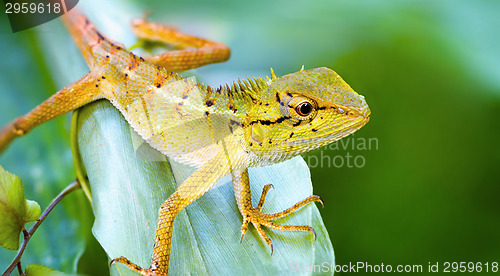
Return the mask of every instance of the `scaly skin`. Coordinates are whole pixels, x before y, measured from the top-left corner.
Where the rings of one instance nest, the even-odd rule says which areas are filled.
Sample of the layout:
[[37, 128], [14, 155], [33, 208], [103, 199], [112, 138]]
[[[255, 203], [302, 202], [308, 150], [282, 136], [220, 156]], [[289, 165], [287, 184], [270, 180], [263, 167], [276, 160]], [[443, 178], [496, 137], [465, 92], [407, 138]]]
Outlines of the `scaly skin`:
[[226, 45], [184, 34], [167, 27], [139, 20], [133, 22], [133, 30], [140, 38], [171, 43], [184, 47], [195, 47], [144, 58], [133, 54], [98, 32], [94, 25], [84, 16], [73, 8], [63, 20], [92, 70], [78, 81], [63, 89], [24, 116], [18, 118], [0, 131], [0, 152], [15, 138], [25, 134], [38, 125], [98, 99], [107, 99], [122, 113], [130, 125], [153, 147], [173, 159], [198, 168], [160, 207], [151, 268], [144, 269], [134, 264], [124, 257], [115, 258], [112, 262], [119, 262], [144, 275], [167, 275], [170, 255], [174, 219], [180, 211], [205, 193], [223, 176], [232, 174], [234, 191], [239, 209], [243, 217], [242, 238], [251, 222], [272, 252], [272, 243], [260, 226], [282, 230], [295, 230], [315, 233], [309, 225], [277, 225], [271, 221], [286, 216], [310, 202], [322, 202], [318, 196], [312, 196], [277, 214], [265, 214], [261, 212], [270, 185], [266, 186], [256, 207], [252, 206], [247, 167], [270, 165], [333, 142], [354, 132], [366, 124], [370, 117], [370, 111], [363, 97], [354, 92], [335, 72], [327, 68], [304, 70], [278, 78], [273, 74], [266, 80], [255, 78], [236, 82], [216, 89], [179, 76], [171, 71], [181, 71], [228, 59], [230, 52]]

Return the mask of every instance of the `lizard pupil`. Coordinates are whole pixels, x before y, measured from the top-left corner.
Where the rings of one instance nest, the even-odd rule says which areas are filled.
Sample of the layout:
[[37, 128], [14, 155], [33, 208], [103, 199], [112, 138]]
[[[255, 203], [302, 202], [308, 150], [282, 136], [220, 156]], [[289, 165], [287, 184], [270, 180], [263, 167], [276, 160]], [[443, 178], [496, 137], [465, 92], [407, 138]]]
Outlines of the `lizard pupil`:
[[308, 102], [304, 102], [300, 104], [295, 108], [295, 109], [298, 114], [302, 116], [308, 116], [312, 111], [312, 105]]

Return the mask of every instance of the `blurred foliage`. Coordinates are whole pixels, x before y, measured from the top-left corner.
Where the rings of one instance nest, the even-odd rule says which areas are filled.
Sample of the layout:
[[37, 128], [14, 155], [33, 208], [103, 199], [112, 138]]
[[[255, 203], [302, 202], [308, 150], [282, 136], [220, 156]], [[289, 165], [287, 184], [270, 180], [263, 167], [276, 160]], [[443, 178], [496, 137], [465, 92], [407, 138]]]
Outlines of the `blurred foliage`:
[[[250, 75], [264, 76], [272, 66], [279, 76], [296, 71], [304, 64], [306, 68], [325, 66], [334, 69], [358, 92], [365, 95], [372, 111], [372, 121], [348, 141], [354, 142], [376, 137], [378, 148], [366, 149], [325, 147], [305, 156], [305, 161], [325, 160], [323, 165], [310, 168], [316, 195], [321, 195], [327, 204], [321, 214], [335, 246], [337, 264], [362, 261], [372, 264], [423, 264], [448, 261], [500, 261], [500, 200], [500, 179], [497, 169], [500, 159], [500, 121], [500, 35], [500, 1], [489, 0], [354, 1], [350, 0], [274, 1], [143, 1], [88, 1], [80, 3], [93, 20], [99, 18], [108, 23], [103, 33], [129, 46], [134, 44], [124, 20], [151, 11], [151, 20], [174, 24], [182, 30], [226, 43], [233, 49], [231, 61], [196, 70], [201, 80], [209, 84], [220, 84]], [[0, 17], [0, 48], [2, 55], [0, 82], [0, 126], [28, 111], [57, 90], [82, 75], [86, 70], [76, 49], [67, 38], [58, 48], [41, 47], [43, 37], [68, 37], [57, 22], [51, 22], [33, 31], [11, 34], [5, 17]], [[16, 141], [0, 158], [0, 164], [24, 180], [26, 197], [38, 201], [43, 208], [74, 176], [68, 144], [69, 118], [60, 118], [34, 130], [31, 134]], [[28, 246], [27, 262], [40, 263], [62, 271], [71, 266], [63, 256], [80, 255], [89, 226], [90, 208], [82, 194], [74, 194], [54, 211], [37, 233], [38, 239]], [[345, 157], [347, 153], [366, 162], [362, 168], [326, 165], [327, 158]], [[6, 267], [10, 259], [0, 252], [0, 267]], [[87, 250], [96, 250], [95, 240], [91, 239]], [[36, 250], [44, 250], [42, 257], [33, 257]], [[86, 262], [97, 254], [85, 254]], [[59, 62], [53, 60], [61, 55], [65, 57]]]
[[63, 272], [57, 271], [48, 267], [38, 264], [28, 264], [26, 267], [25, 271], [25, 275], [28, 276], [79, 276], [80, 274], [65, 273]]

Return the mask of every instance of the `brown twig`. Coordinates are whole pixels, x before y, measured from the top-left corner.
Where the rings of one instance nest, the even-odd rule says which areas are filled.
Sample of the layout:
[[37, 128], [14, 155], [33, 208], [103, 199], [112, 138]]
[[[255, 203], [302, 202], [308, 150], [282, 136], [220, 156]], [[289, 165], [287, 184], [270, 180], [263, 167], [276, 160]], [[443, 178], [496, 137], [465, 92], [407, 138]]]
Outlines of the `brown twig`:
[[34, 225], [27, 232], [23, 227], [23, 231], [24, 237], [23, 242], [16, 256], [9, 267], [5, 271], [2, 276], [10, 275], [17, 266], [21, 276], [22, 274], [22, 270], [20, 265], [20, 261], [28, 242], [38, 228], [52, 210], [58, 203], [60, 200], [73, 191], [80, 188], [80, 184], [78, 180], [75, 180], [59, 193], [59, 195], [55, 198], [52, 201], [42, 214], [36, 221]]
[[19, 261], [17, 265], [19, 275], [25, 275], [22, 269], [21, 262]]

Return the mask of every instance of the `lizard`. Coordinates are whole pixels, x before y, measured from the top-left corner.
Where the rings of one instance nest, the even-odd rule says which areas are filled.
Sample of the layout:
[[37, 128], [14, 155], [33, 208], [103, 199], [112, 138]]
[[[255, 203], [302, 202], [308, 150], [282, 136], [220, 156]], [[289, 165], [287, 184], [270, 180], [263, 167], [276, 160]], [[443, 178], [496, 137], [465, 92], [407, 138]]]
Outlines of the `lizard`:
[[107, 99], [120, 111], [131, 126], [148, 144], [170, 158], [197, 168], [160, 207], [151, 264], [149, 268], [142, 268], [123, 256], [114, 258], [111, 263], [121, 263], [143, 275], [168, 275], [168, 270], [174, 219], [179, 212], [204, 194], [223, 176], [231, 174], [234, 192], [239, 210], [242, 216], [241, 238], [242, 240], [250, 222], [273, 253], [273, 243], [263, 230], [263, 226], [281, 231], [304, 231], [316, 236], [313, 228], [306, 225], [280, 225], [273, 222], [292, 213], [311, 202], [323, 202], [319, 196], [312, 195], [285, 210], [275, 214], [264, 214], [262, 208], [271, 184], [264, 186], [258, 205], [252, 207], [248, 167], [265, 166], [281, 162], [293, 157], [336, 141], [357, 131], [369, 121], [371, 112], [363, 96], [358, 94], [334, 71], [325, 67], [306, 70], [302, 67], [299, 71], [278, 78], [271, 68], [271, 77], [240, 80], [215, 88], [181, 77], [177, 72], [227, 60], [231, 50], [223, 44], [182, 33], [173, 28], [139, 19], [132, 22], [132, 29], [138, 38], [176, 45], [181, 49], [147, 57], [141, 57], [129, 51], [122, 45], [103, 35], [90, 20], [76, 9], [71, 9], [62, 19], [90, 68], [90, 72], [74, 83], [62, 89], [27, 114], [16, 119], [0, 130], [0, 152], [4, 150], [12, 140], [27, 133], [36, 126], [96, 100]]

